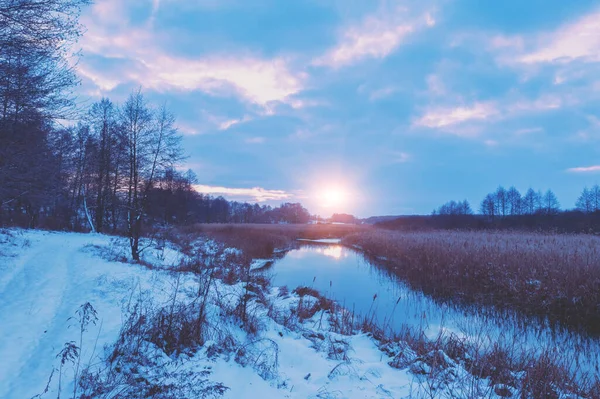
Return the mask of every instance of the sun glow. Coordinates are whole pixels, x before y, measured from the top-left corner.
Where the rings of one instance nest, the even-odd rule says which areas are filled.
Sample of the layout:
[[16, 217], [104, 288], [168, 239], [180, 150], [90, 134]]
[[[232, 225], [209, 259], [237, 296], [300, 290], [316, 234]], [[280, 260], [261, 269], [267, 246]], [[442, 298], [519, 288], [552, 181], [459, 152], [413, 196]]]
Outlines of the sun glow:
[[331, 187], [322, 190], [319, 194], [318, 198], [322, 206], [326, 208], [342, 208], [348, 204], [348, 193], [343, 189], [339, 187]]

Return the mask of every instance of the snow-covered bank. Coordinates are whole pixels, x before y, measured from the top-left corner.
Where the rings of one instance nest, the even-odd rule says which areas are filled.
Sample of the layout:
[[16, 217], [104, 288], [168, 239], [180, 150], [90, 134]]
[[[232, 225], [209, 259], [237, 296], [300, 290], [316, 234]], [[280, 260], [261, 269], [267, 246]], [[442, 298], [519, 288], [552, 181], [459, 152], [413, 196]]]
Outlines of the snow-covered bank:
[[[79, 331], [73, 318], [82, 304], [89, 302], [96, 309], [99, 321], [85, 332], [81, 353], [82, 362], [97, 362], [103, 356], [103, 347], [116, 341], [123, 322], [124, 309], [142, 292], [151, 293], [155, 304], [166, 305], [172, 293], [176, 278], [173, 274], [157, 269], [151, 270], [144, 266], [105, 260], [99, 256], [100, 249], [111, 247], [111, 237], [99, 235], [10, 230], [1, 245], [0, 270], [0, 359], [0, 398], [28, 398], [43, 393], [53, 370], [59, 367], [58, 353], [68, 341], [79, 342]], [[313, 349], [314, 343], [299, 332], [291, 332], [263, 314], [260, 318], [263, 327], [259, 337], [276, 342], [278, 350], [277, 377], [271, 380], [261, 378], [251, 365], [244, 367], [231, 356], [207, 357], [205, 348], [183, 363], [192, 369], [212, 368], [210, 380], [223, 383], [228, 389], [224, 397], [374, 397], [407, 395], [411, 377], [406, 372], [390, 368], [371, 338], [361, 335], [348, 338], [349, 367], [339, 367], [340, 360], [329, 358], [327, 353]], [[63, 371], [63, 397], [71, 397], [73, 373], [72, 366], [66, 365]], [[55, 371], [45, 397], [57, 397], [58, 377]], [[287, 306], [298, 297], [280, 297], [277, 292], [272, 292], [278, 307]], [[258, 337], [244, 337], [242, 330], [232, 324], [231, 328], [242, 345]], [[193, 284], [193, 276], [187, 272], [188, 285]]]

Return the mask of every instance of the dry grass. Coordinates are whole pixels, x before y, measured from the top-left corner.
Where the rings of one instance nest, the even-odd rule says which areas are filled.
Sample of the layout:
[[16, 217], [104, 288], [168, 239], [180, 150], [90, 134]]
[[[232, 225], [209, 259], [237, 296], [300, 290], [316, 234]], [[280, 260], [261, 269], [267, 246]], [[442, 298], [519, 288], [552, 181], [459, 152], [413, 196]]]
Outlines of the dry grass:
[[344, 244], [361, 247], [366, 253], [379, 258], [384, 257], [383, 263], [412, 285], [440, 299], [495, 306], [501, 309], [513, 309], [529, 315], [547, 316], [551, 322], [555, 322], [596, 334], [600, 332], [600, 238], [588, 235], [562, 235], [498, 232], [466, 232], [446, 231], [405, 233], [374, 229], [345, 237]]
[[370, 230], [371, 226], [355, 225], [309, 224], [213, 224], [197, 224], [190, 227], [183, 228], [182, 232], [189, 234], [202, 234], [221, 242], [230, 247], [241, 249], [245, 255], [251, 258], [270, 258], [276, 250], [286, 249], [293, 245], [298, 238], [307, 239], [340, 238], [351, 234]]

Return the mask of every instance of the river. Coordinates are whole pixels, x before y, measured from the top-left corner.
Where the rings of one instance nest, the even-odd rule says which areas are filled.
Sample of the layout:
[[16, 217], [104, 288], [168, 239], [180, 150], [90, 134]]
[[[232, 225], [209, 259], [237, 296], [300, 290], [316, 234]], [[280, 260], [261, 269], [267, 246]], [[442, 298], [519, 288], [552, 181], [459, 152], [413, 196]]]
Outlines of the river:
[[435, 339], [440, 334], [455, 334], [485, 346], [497, 343], [507, 347], [527, 348], [527, 352], [547, 350], [558, 351], [580, 366], [580, 370], [597, 370], [600, 365], [600, 339], [579, 334], [562, 329], [552, 328], [539, 319], [528, 318], [505, 312], [497, 312], [492, 309], [475, 309], [450, 303], [441, 303], [410, 287], [386, 269], [369, 260], [356, 250], [345, 247], [333, 240], [319, 243], [304, 241], [299, 248], [290, 251], [261, 272], [271, 275], [273, 286], [287, 286], [290, 290], [300, 286], [313, 288], [359, 316], [367, 317], [389, 332], [398, 333], [407, 328], [423, 332], [429, 339]]

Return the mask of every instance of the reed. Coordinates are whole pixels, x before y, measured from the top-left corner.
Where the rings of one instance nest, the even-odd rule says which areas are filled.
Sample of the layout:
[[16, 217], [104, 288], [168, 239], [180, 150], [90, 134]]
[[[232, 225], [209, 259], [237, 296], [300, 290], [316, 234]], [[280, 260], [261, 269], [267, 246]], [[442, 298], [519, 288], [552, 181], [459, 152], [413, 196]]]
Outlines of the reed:
[[247, 256], [251, 258], [270, 258], [276, 250], [283, 250], [294, 246], [297, 239], [310, 239], [341, 238], [350, 234], [370, 230], [371, 226], [357, 225], [329, 224], [197, 224], [193, 226], [182, 228], [180, 232], [186, 234], [201, 234], [223, 243], [227, 246], [239, 249]]
[[399, 232], [374, 229], [349, 235], [342, 240], [344, 244], [359, 248], [413, 286], [441, 300], [480, 305], [491, 305], [500, 310], [515, 310], [523, 314], [546, 318], [552, 323], [600, 335], [600, 238], [589, 235], [569, 235], [503, 232], [469, 232], [447, 231], [421, 232]]

